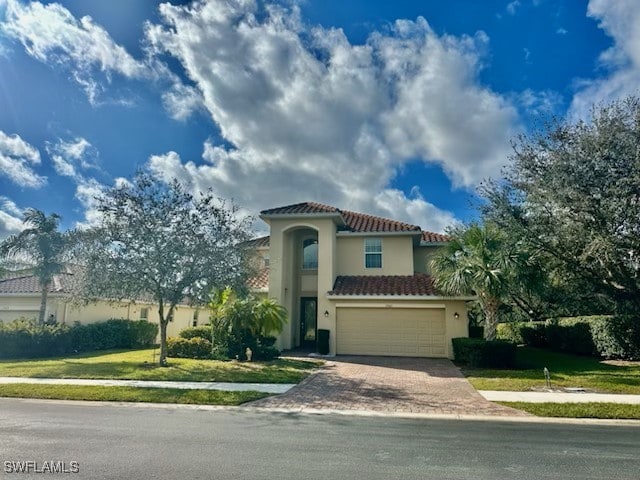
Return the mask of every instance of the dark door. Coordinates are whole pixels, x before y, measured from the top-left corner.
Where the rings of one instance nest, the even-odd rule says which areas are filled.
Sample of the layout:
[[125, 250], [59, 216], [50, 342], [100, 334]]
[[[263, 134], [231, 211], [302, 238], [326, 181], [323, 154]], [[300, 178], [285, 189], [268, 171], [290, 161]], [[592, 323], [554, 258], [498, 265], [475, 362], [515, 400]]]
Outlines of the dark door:
[[301, 311], [300, 326], [300, 343], [302, 347], [315, 348], [316, 344], [317, 320], [317, 297], [301, 297], [301, 306], [300, 313]]

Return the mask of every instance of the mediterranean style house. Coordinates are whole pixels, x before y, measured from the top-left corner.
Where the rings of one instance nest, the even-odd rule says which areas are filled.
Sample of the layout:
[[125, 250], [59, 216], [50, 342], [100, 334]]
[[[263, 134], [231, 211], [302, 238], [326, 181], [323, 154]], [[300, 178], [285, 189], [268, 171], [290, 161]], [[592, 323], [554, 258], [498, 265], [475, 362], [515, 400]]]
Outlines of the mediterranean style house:
[[[85, 324], [99, 322], [111, 319], [146, 320], [159, 324], [158, 306], [154, 304], [139, 301], [133, 302], [115, 302], [101, 301], [84, 305], [75, 305], [69, 301], [69, 293], [73, 279], [72, 273], [67, 272], [54, 275], [48, 295], [45, 314], [46, 321], [71, 324], [78, 322]], [[37, 319], [40, 307], [41, 293], [39, 280], [27, 271], [22, 274], [0, 280], [0, 322], [8, 322], [18, 318]], [[180, 330], [189, 327], [208, 323], [209, 319], [208, 309], [204, 307], [199, 308], [185, 304], [178, 306], [167, 328], [168, 336], [177, 336]]]
[[250, 241], [262, 268], [258, 275], [250, 280], [249, 286], [255, 293], [277, 299], [289, 311], [289, 324], [279, 336], [277, 345], [282, 349], [302, 347], [315, 348], [319, 329], [329, 330], [330, 354], [442, 357], [453, 358], [451, 338], [468, 336], [466, 302], [472, 297], [449, 297], [440, 295], [434, 288], [429, 269], [429, 257], [448, 240], [444, 235], [424, 231], [418, 226], [310, 202], [263, 210], [259, 217], [269, 225], [270, 235]]

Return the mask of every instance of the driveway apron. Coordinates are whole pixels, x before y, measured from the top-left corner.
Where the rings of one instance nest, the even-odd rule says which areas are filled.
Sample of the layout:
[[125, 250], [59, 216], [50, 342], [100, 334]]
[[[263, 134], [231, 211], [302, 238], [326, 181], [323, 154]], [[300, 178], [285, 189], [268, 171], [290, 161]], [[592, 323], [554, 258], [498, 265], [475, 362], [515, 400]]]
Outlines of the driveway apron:
[[284, 394], [263, 399], [247, 404], [253, 407], [264, 407], [292, 409], [328, 409], [407, 413], [422, 413], [476, 415], [521, 416], [526, 414], [520, 411], [489, 402], [476, 391], [451, 361], [444, 359], [356, 356], [340, 356], [326, 362], [324, 367]]

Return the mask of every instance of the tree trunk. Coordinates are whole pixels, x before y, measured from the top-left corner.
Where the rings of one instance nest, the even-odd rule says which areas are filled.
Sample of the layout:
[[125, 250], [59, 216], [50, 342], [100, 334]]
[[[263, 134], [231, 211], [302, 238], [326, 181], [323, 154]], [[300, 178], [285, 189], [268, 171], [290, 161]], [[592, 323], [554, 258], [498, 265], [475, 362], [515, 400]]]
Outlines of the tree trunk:
[[167, 336], [167, 323], [168, 323], [165, 319], [161, 317], [160, 320], [160, 351], [159, 366], [163, 367], [167, 367], [167, 342], [166, 344]]
[[159, 307], [158, 314], [159, 312], [160, 334], [160, 347], [159, 366], [163, 367], [167, 367], [167, 345], [166, 341], [167, 337], [167, 327], [168, 319], [165, 319], [164, 310], [164, 304], [161, 298], [159, 301]]
[[483, 309], [485, 314], [484, 329], [484, 336], [485, 340], [495, 340], [497, 328], [498, 320], [498, 316], [499, 300], [491, 298], [484, 301]]
[[42, 285], [40, 307], [38, 320], [39, 324], [44, 324], [45, 320], [45, 316], [47, 301], [48, 291], [51, 283], [46, 283]]

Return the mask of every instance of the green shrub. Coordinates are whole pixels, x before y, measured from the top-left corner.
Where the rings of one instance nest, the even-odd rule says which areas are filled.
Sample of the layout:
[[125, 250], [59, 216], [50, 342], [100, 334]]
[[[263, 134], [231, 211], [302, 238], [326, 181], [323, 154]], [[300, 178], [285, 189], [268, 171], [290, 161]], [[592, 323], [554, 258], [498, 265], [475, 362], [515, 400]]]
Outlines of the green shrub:
[[593, 355], [597, 353], [591, 335], [591, 330], [589, 322], [580, 317], [571, 318], [556, 320], [548, 320], [545, 326], [545, 335], [549, 348], [553, 350], [583, 355]]
[[547, 346], [545, 327], [545, 322], [509, 322], [499, 324], [497, 331], [497, 339], [509, 341], [518, 344], [523, 344], [534, 347], [543, 348]]
[[546, 326], [545, 322], [528, 322], [523, 324], [520, 329], [520, 333], [524, 344], [530, 346], [538, 348], [547, 348], [548, 344], [546, 334]]
[[186, 339], [189, 339], [197, 337], [206, 339], [211, 341], [212, 335], [212, 327], [209, 325], [205, 326], [201, 326], [186, 328], [179, 332], [179, 337]]
[[452, 341], [455, 360], [462, 363], [475, 367], [502, 368], [513, 368], [515, 365], [516, 351], [516, 344], [503, 340], [487, 341], [482, 339], [468, 338], [454, 338]]
[[598, 354], [606, 358], [618, 358], [632, 360], [640, 360], [640, 318], [628, 315], [618, 315], [616, 316], [595, 318], [590, 320], [591, 333], [594, 345]]
[[483, 338], [484, 336], [484, 327], [480, 326], [471, 325], [468, 327], [469, 331], [469, 337], [472, 338]]
[[180, 337], [171, 337], [167, 339], [167, 353], [169, 357], [200, 359], [209, 359], [212, 355], [212, 345], [210, 341], [204, 338], [198, 337], [193, 337], [188, 339]]
[[517, 344], [523, 344], [524, 342], [521, 332], [521, 330], [523, 323], [521, 322], [509, 322], [507, 323], [500, 323], [497, 325], [496, 338], [500, 340], [505, 340]]
[[0, 358], [34, 358], [65, 355], [65, 354], [117, 348], [139, 348], [154, 344], [158, 329], [157, 325], [145, 321], [113, 320], [86, 325], [77, 324], [70, 326], [63, 324], [45, 325], [37, 323], [33, 320], [20, 319], [6, 324], [0, 323]]

